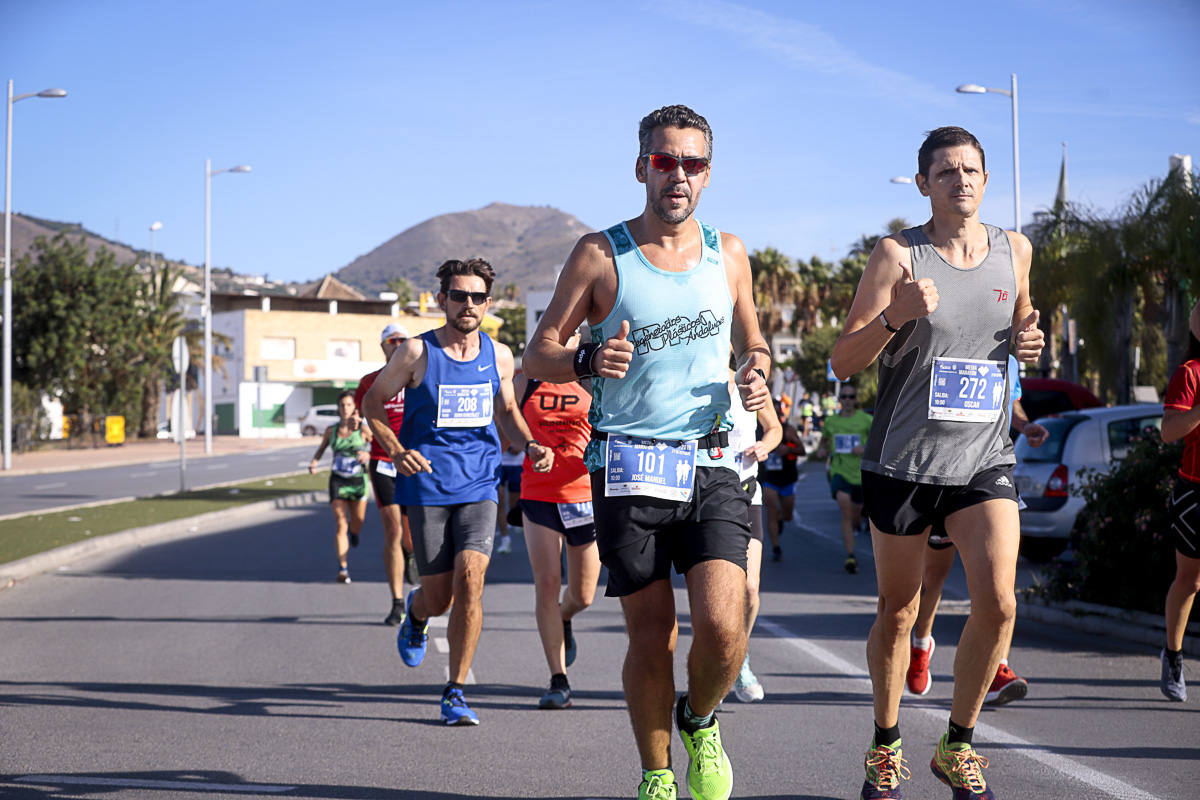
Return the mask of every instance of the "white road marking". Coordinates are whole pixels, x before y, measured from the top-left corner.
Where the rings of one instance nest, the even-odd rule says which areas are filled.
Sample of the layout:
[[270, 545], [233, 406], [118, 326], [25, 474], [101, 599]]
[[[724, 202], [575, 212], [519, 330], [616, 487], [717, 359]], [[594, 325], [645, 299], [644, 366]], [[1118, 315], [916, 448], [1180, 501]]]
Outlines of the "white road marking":
[[103, 786], [159, 790], [219, 791], [245, 793], [281, 793], [295, 790], [295, 786], [257, 784], [235, 784], [204, 782], [156, 780], [78, 776], [46, 775], [28, 775], [13, 779], [19, 783], [63, 785]]
[[[1162, 800], [1157, 797], [1120, 780], [1068, 758], [1045, 750], [1035, 744], [986, 723], [977, 722], [975, 730], [987, 739], [1019, 748], [1024, 755], [1060, 773], [1069, 779], [1086, 784], [1117, 800]], [[863, 691], [871, 692], [869, 673], [859, 665], [851, 663], [811, 641], [798, 636], [782, 625], [760, 617], [756, 625], [768, 631], [802, 653], [859, 682]], [[942, 720], [945, 716], [945, 709], [925, 706], [912, 706], [911, 709]]]
[[67, 482], [55, 482], [51, 483], [36, 485], [32, 488], [36, 491], [59, 488], [63, 488], [67, 486]]
[[440, 653], [444, 654], [449, 652], [449, 646], [448, 639], [441, 637], [434, 637], [433, 641], [436, 650]]
[[129, 473], [129, 477], [134, 478], [151, 477], [156, 476], [159, 474], [157, 470], [150, 471], [145, 471], [135, 472]]

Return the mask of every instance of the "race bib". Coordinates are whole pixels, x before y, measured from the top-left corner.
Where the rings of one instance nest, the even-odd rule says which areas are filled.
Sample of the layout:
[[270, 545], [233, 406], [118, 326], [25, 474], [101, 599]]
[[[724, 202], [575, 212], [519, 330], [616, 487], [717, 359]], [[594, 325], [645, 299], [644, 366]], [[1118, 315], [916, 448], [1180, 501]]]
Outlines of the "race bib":
[[556, 503], [563, 528], [568, 529], [593, 524], [593, 510], [591, 501], [575, 503]]
[[694, 441], [675, 446], [653, 440], [611, 435], [607, 438], [605, 497], [646, 496], [684, 502], [689, 500], [693, 492], [697, 446]]
[[332, 470], [336, 475], [343, 477], [354, 477], [362, 473], [362, 465], [354, 455], [344, 455], [334, 454]]
[[928, 411], [928, 419], [981, 423], [995, 422], [1000, 416], [1006, 397], [1006, 362], [972, 359], [934, 358], [931, 378]]
[[776, 451], [772, 451], [768, 456], [765, 462], [765, 469], [768, 471], [779, 471], [783, 469], [783, 458], [782, 454]]
[[834, 447], [835, 453], [842, 454], [852, 454], [855, 447], [860, 446], [861, 440], [859, 434], [834, 434]]
[[493, 415], [493, 394], [491, 382], [473, 385], [438, 385], [438, 411], [436, 425], [442, 428], [456, 428], [481, 427], [490, 423]]
[[376, 465], [377, 474], [395, 478], [397, 475], [397, 468], [393, 462], [379, 460]]

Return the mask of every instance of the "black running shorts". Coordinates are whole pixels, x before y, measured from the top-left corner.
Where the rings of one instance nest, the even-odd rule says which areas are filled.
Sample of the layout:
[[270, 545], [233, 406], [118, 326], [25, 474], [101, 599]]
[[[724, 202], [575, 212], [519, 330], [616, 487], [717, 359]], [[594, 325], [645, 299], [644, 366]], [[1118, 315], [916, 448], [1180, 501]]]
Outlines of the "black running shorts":
[[570, 546], [581, 546], [596, 541], [596, 535], [594, 522], [568, 527], [564, 524], [558, 503], [521, 498], [520, 503], [520, 509], [528, 520], [533, 523], [555, 531], [563, 535]]
[[374, 458], [370, 460], [369, 469], [370, 480], [377, 504], [380, 508], [395, 504], [395, 489], [396, 477], [379, 472], [378, 468], [380, 464], [386, 464], [394, 466], [392, 462]]
[[880, 532], [897, 535], [921, 535], [931, 528], [944, 530], [944, 521], [947, 516], [963, 509], [994, 499], [1007, 499], [1016, 502], [1017, 498], [1011, 464], [991, 468], [977, 474], [967, 485], [951, 486], [918, 483], [888, 477], [864, 470], [862, 474], [864, 503], [869, 520]]
[[692, 566], [710, 560], [724, 560], [746, 569], [750, 529], [748, 520], [749, 498], [740, 485], [737, 472], [721, 467], [698, 467], [690, 501], [681, 502], [649, 497], [604, 497], [605, 469], [592, 472], [593, 505], [600, 559], [610, 572], [605, 595], [619, 597], [634, 593], [658, 580], [669, 579], [672, 565], [679, 574], [685, 574]]
[[1170, 526], [1178, 552], [1189, 558], [1200, 558], [1200, 484], [1188, 480], [1178, 475], [1170, 499], [1169, 514]]

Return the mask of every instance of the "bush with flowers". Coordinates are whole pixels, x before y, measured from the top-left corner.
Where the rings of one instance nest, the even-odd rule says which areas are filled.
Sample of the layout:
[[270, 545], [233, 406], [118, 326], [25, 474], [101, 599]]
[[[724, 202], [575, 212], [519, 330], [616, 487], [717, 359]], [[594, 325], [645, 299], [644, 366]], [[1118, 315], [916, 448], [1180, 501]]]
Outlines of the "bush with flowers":
[[1165, 596], [1175, 572], [1175, 548], [1168, 521], [1168, 502], [1181, 460], [1182, 443], [1164, 444], [1157, 430], [1151, 429], [1132, 444], [1125, 458], [1115, 464], [1110, 473], [1083, 473], [1074, 490], [1086, 501], [1072, 534], [1072, 549], [1051, 566], [1048, 580], [1040, 593], [1052, 600], [1078, 600], [1157, 614], [1163, 613]]

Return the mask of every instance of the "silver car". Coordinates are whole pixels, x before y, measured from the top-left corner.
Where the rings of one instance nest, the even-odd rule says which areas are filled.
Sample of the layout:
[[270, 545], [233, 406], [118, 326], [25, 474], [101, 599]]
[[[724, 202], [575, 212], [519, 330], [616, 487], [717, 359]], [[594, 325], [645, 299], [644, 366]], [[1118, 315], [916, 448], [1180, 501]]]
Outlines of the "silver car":
[[1020, 512], [1021, 532], [1023, 540], [1067, 539], [1085, 502], [1077, 494], [1080, 469], [1108, 472], [1113, 463], [1124, 458], [1132, 442], [1147, 428], [1161, 429], [1163, 407], [1154, 403], [1085, 409], [1041, 418], [1036, 421], [1046, 428], [1049, 435], [1040, 447], [1032, 447], [1022, 435], [1014, 446], [1017, 460], [1013, 475], [1021, 497], [1027, 507]]
[[339, 421], [337, 404], [314, 405], [300, 420], [301, 435], [306, 436], [322, 435], [329, 426]]

